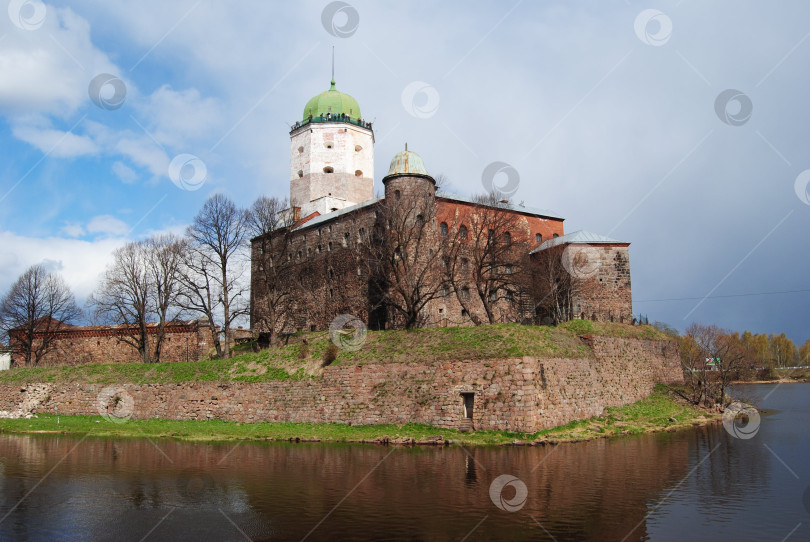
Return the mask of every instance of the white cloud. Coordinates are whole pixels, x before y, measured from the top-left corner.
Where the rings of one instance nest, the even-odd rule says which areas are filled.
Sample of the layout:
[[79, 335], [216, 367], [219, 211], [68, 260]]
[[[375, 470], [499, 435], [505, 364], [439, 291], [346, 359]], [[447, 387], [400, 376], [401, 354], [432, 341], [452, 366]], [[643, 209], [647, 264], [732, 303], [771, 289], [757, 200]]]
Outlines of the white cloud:
[[61, 232], [65, 235], [72, 237], [79, 237], [85, 235], [85, 229], [81, 224], [68, 222], [62, 227]]
[[98, 145], [89, 137], [51, 128], [43, 128], [26, 124], [16, 124], [12, 130], [14, 136], [32, 145], [53, 158], [65, 158], [96, 154], [99, 149]]
[[0, 35], [6, 34], [0, 42], [0, 72], [3, 76], [0, 80], [0, 113], [12, 117], [33, 112], [47, 113], [65, 117], [70, 115], [89, 101], [87, 90], [91, 77], [98, 73], [116, 73], [117, 69], [106, 54], [93, 45], [90, 38], [90, 27], [86, 20], [78, 16], [69, 8], [57, 8], [49, 5], [44, 25], [35, 32], [22, 31], [13, 27], [8, 17], [0, 17]]
[[114, 235], [125, 235], [130, 229], [128, 225], [122, 221], [110, 215], [100, 215], [92, 218], [86, 226], [87, 233], [96, 233]]
[[113, 162], [112, 169], [113, 173], [125, 184], [131, 184], [135, 182], [138, 178], [137, 173], [132, 169], [120, 161]]
[[148, 97], [144, 105], [139, 107], [139, 114], [148, 126], [153, 137], [161, 143], [175, 148], [182, 147], [192, 141], [210, 137], [210, 133], [221, 123], [222, 117], [220, 105], [217, 100], [209, 97], [203, 98], [198, 90], [194, 88], [180, 91], [174, 91], [167, 85], [163, 85]]
[[52, 237], [46, 238], [36, 238], [17, 235], [3, 230], [0, 234], [0, 243], [5, 248], [0, 253], [0, 292], [4, 293], [24, 270], [33, 264], [44, 263], [59, 271], [71, 288], [78, 301], [82, 304], [95, 287], [99, 276], [110, 261], [113, 250], [123, 244], [123, 238], [102, 238], [90, 241]]

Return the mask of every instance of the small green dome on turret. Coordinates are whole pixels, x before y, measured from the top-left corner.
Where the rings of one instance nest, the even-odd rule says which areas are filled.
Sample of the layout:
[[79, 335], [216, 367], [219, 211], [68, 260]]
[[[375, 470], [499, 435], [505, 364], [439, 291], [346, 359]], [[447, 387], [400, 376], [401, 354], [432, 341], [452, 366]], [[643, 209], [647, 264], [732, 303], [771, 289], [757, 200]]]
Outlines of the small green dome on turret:
[[387, 175], [410, 174], [429, 176], [422, 159], [419, 155], [411, 151], [407, 150], [407, 143], [405, 150], [395, 155], [392, 161]]
[[334, 115], [338, 115], [342, 113], [348, 116], [353, 120], [361, 117], [359, 105], [355, 99], [351, 96], [336, 90], [334, 80], [332, 80], [330, 89], [314, 97], [307, 102], [303, 114], [303, 122], [308, 121], [311, 114], [312, 118], [319, 117], [322, 113], [325, 117], [329, 112]]

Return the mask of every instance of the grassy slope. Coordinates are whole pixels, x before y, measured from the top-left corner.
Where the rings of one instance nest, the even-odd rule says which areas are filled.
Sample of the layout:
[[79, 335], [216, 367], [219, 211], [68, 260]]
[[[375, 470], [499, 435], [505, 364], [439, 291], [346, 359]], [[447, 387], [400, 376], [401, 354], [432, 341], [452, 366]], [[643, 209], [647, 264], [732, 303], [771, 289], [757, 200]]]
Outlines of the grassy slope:
[[[556, 327], [501, 324], [473, 327], [457, 327], [369, 332], [362, 348], [356, 351], [341, 351], [334, 364], [355, 364], [471, 360], [526, 356], [545, 357], [589, 357], [593, 354], [578, 338], [579, 334], [590, 333], [608, 336], [665, 339], [666, 335], [649, 326], [631, 326], [623, 324], [572, 321]], [[312, 378], [330, 342], [328, 332], [309, 332], [292, 335], [287, 344], [254, 353], [245, 348], [233, 359], [159, 364], [104, 364], [16, 369], [0, 372], [0, 384], [19, 384], [29, 382], [75, 382], [100, 384], [131, 383], [135, 384], [204, 381], [239, 381], [254, 382], [289, 379]], [[302, 348], [307, 354], [302, 357]]]
[[35, 433], [48, 432], [106, 437], [141, 437], [174, 438], [191, 441], [274, 440], [300, 439], [345, 442], [372, 441], [383, 436], [391, 439], [412, 438], [418, 441], [439, 435], [453, 443], [477, 445], [540, 441], [563, 442], [682, 428], [706, 421], [707, 414], [681, 402], [664, 386], [658, 386], [649, 398], [627, 406], [607, 409], [604, 416], [575, 422], [560, 427], [531, 434], [500, 431], [480, 431], [465, 433], [420, 424], [353, 426], [337, 424], [281, 423], [242, 423], [221, 421], [132, 420], [121, 423], [108, 422], [99, 416], [61, 416], [57, 422], [57, 416], [40, 414], [37, 419], [0, 420], [0, 433]]

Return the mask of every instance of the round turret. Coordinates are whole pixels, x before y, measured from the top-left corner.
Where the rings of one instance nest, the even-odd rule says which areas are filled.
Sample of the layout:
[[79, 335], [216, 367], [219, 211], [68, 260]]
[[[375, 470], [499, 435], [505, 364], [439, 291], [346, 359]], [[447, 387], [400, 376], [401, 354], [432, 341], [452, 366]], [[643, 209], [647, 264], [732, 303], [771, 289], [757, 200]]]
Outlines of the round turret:
[[408, 150], [406, 143], [405, 150], [394, 156], [387, 174], [382, 181], [385, 187], [386, 198], [391, 195], [397, 198], [403, 195], [414, 195], [434, 197], [436, 185], [435, 181], [427, 171], [422, 158], [416, 153]]

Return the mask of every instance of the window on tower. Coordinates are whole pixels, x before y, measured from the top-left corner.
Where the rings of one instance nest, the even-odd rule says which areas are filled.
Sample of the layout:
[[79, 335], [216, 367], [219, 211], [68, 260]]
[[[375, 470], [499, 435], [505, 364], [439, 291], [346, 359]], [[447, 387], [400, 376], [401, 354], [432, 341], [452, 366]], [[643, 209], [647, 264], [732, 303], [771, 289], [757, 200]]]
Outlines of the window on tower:
[[536, 242], [540, 243], [541, 241], [542, 243], [542, 235], [541, 233], [537, 233], [536, 236]]
[[299, 146], [298, 149], [298, 153], [301, 154], [304, 152], [304, 148], [303, 146]]
[[446, 222], [442, 222], [440, 225], [440, 235], [445, 238], [448, 234], [448, 226]]
[[355, 172], [355, 176], [357, 177], [361, 177], [363, 174], [361, 170], [356, 170]]
[[303, 176], [303, 170], [299, 170], [298, 173], [299, 178], [302, 178]]
[[323, 172], [326, 173], [332, 173], [334, 172], [334, 168], [330, 166], [327, 166], [323, 168]]
[[362, 150], [362, 146], [358, 145], [355, 145], [355, 151], [358, 152]]

